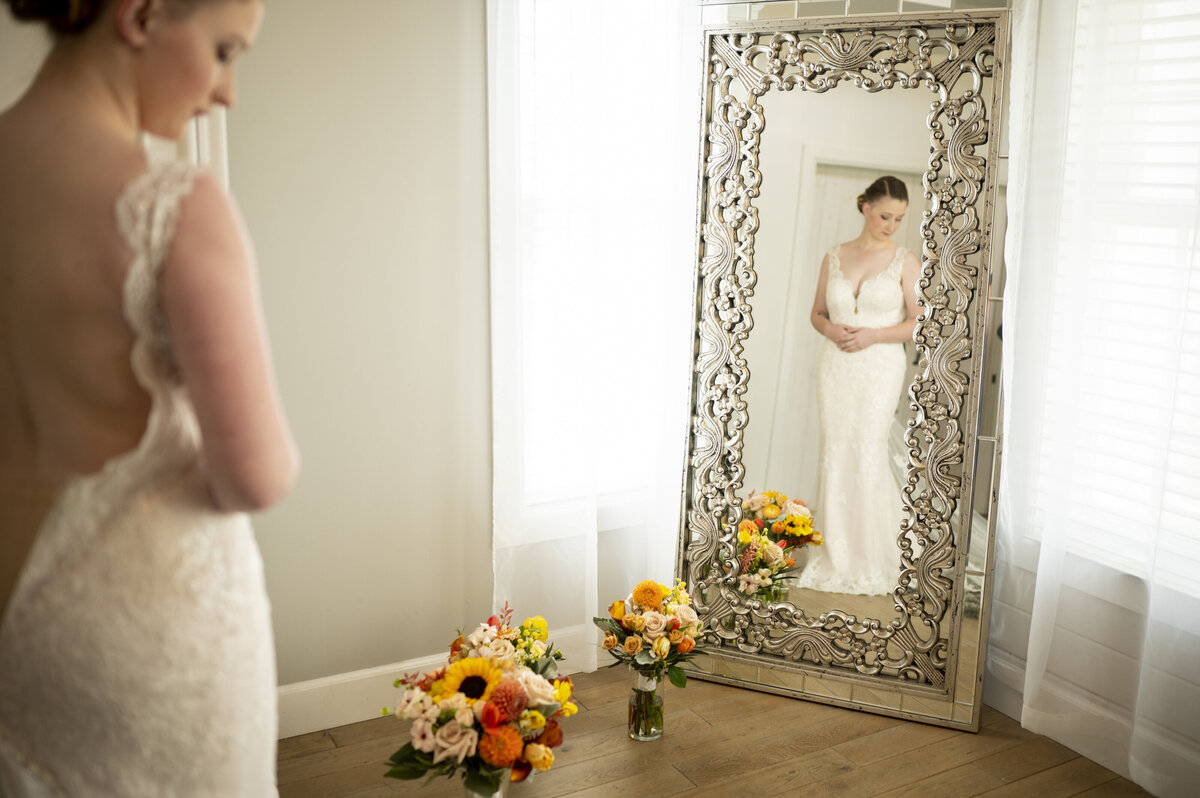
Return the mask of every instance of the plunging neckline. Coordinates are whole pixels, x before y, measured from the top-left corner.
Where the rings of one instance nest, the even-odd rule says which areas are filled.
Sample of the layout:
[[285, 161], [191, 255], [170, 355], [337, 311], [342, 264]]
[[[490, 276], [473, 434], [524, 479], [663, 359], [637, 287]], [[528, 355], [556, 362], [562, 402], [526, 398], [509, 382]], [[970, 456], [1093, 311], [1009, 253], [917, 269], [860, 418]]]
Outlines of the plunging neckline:
[[842, 245], [838, 245], [833, 251], [834, 257], [834, 266], [838, 277], [853, 287], [852, 296], [856, 309], [862, 290], [866, 284], [878, 279], [891, 271], [896, 259], [897, 254], [901, 252], [903, 248], [898, 245], [893, 251], [892, 255], [884, 269], [869, 278], [862, 278], [856, 288], [845, 275], [841, 268], [840, 251]]

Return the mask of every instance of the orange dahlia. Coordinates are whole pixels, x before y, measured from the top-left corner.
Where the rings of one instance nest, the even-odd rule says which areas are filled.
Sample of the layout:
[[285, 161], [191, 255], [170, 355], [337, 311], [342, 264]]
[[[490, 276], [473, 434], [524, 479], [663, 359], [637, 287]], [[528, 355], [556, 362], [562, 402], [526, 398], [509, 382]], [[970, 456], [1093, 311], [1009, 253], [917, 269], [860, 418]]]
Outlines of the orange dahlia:
[[500, 712], [505, 722], [514, 720], [519, 717], [528, 704], [528, 699], [524, 689], [518, 681], [502, 681], [493, 691], [489, 700]]
[[632, 599], [634, 603], [644, 608], [657, 609], [669, 592], [664, 586], [653, 580], [644, 580], [635, 587], [632, 593]]
[[507, 725], [486, 729], [478, 742], [478, 752], [485, 762], [495, 767], [511, 767], [523, 750], [524, 744], [520, 734], [514, 727]]

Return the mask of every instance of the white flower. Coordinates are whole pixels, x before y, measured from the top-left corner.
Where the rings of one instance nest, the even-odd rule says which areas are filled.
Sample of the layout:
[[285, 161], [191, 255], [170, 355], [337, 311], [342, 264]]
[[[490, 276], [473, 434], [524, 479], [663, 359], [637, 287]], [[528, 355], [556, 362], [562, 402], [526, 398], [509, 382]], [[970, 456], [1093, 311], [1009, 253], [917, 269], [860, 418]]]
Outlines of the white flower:
[[784, 553], [782, 548], [777, 544], [772, 542], [763, 547], [761, 552], [764, 562], [770, 566], [774, 566], [782, 562], [784, 558]]
[[461, 764], [466, 757], [474, 754], [478, 738], [477, 732], [472, 729], [465, 729], [455, 720], [451, 720], [442, 726], [437, 732], [434, 738], [434, 753], [433, 760], [435, 764], [453, 757]]
[[668, 617], [656, 611], [648, 610], [643, 613], [643, 617], [645, 624], [642, 634], [648, 641], [652, 642], [665, 635]]
[[753, 493], [742, 503], [743, 509], [747, 511], [756, 512], [762, 509], [768, 503], [766, 498], [763, 494]]
[[555, 702], [553, 685], [543, 677], [531, 670], [521, 669], [517, 674], [528, 698], [529, 707], [537, 707]]
[[802, 517], [811, 517], [811, 512], [808, 507], [798, 500], [790, 500], [785, 503], [781, 509], [781, 515], [785, 517], [788, 515], [794, 515]]
[[415, 719], [411, 728], [412, 744], [415, 750], [426, 752], [432, 752], [436, 744], [431, 721], [422, 716]]
[[497, 630], [486, 623], [481, 623], [475, 631], [466, 636], [465, 641], [468, 646], [473, 649], [485, 649], [497, 636]]
[[410, 720], [417, 717], [432, 703], [427, 694], [417, 688], [410, 688], [403, 693], [395, 711], [397, 716]]

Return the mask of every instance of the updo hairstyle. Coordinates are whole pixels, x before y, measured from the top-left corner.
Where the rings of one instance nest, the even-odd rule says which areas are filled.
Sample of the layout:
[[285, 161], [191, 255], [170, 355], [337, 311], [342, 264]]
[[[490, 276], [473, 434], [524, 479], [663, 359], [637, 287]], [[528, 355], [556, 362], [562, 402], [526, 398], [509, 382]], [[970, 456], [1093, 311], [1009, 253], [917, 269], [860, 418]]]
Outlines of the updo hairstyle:
[[17, 20], [21, 20], [42, 22], [55, 34], [60, 36], [79, 33], [87, 29], [100, 15], [107, 4], [107, 0], [4, 0]]
[[903, 181], [891, 175], [886, 175], [878, 178], [861, 194], [857, 197], [856, 208], [861, 213], [864, 204], [873, 203], [884, 197], [896, 199], [908, 203], [907, 189]]

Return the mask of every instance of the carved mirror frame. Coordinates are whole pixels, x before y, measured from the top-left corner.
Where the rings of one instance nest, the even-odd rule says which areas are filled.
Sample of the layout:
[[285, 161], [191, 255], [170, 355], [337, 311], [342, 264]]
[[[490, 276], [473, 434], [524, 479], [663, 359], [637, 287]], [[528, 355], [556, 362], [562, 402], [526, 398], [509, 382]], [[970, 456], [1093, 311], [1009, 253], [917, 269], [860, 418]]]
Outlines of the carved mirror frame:
[[[696, 304], [690, 443], [676, 571], [688, 583], [709, 632], [688, 672], [696, 677], [968, 730], [979, 729], [983, 661], [987, 632], [999, 431], [978, 430], [985, 323], [1000, 306], [989, 293], [1008, 16], [1003, 10], [719, 24], [705, 27], [705, 86], [699, 201]], [[917, 287], [920, 311], [913, 339], [920, 363], [907, 395], [913, 413], [904, 436], [908, 450], [907, 481], [901, 487], [905, 512], [897, 537], [901, 557], [892, 620], [861, 618], [834, 608], [808, 613], [788, 602], [767, 602], [737, 591], [736, 532], [741, 516], [743, 434], [752, 412], [743, 398], [751, 375], [742, 347], [753, 327], [754, 251], [760, 183], [759, 149], [767, 119], [759, 99], [769, 91], [842, 91], [917, 91], [929, 94], [929, 162], [922, 177], [924, 206], [914, 197], [913, 210], [921, 210], [921, 273]], [[986, 552], [968, 564], [976, 461], [990, 468]], [[976, 649], [961, 656], [964, 594], [969, 574], [983, 581]], [[981, 456], [980, 444], [990, 444], [991, 456]]]

